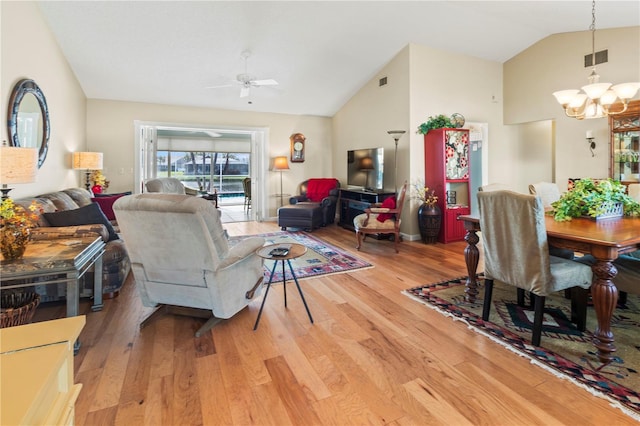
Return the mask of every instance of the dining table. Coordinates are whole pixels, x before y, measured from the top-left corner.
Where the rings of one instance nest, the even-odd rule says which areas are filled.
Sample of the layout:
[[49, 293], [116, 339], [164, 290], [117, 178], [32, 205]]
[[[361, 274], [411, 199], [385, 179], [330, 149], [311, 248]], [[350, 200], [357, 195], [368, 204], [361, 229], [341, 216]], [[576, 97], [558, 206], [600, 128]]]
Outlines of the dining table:
[[[625, 217], [601, 219], [583, 218], [576, 218], [566, 221], [556, 221], [552, 215], [545, 215], [545, 222], [548, 244], [556, 247], [570, 249], [576, 252], [591, 255], [596, 259], [592, 266], [593, 280], [590, 290], [597, 321], [597, 327], [594, 334], [594, 344], [600, 361], [604, 366], [612, 362], [616, 351], [614, 337], [611, 327], [611, 322], [618, 298], [618, 291], [613, 280], [617, 273], [614, 261], [622, 254], [640, 250], [640, 217]], [[465, 302], [474, 303], [478, 295], [477, 269], [480, 257], [478, 248], [480, 224], [478, 215], [462, 215], [457, 219], [463, 221], [466, 232], [465, 239], [467, 243], [464, 254], [468, 275], [465, 285]], [[506, 216], [504, 220], [515, 220]]]

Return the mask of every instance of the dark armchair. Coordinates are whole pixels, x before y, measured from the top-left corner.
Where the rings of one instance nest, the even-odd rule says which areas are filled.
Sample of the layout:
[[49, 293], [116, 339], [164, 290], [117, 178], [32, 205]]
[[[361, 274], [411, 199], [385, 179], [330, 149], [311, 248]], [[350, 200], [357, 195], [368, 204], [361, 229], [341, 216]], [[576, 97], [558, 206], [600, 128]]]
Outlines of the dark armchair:
[[[299, 195], [291, 197], [289, 201], [291, 205], [300, 204], [317, 204], [321, 207], [322, 213], [322, 227], [335, 222], [337, 200], [338, 202], [340, 184], [337, 179], [329, 178], [314, 178], [302, 182], [299, 186]], [[328, 195], [324, 196], [324, 190], [328, 187], [333, 187], [328, 190]], [[321, 197], [321, 201], [316, 201]], [[309, 184], [311, 180], [311, 187]]]
[[289, 227], [296, 227], [311, 231], [316, 228], [330, 224], [335, 223], [336, 207], [339, 194], [339, 180], [331, 178], [314, 178], [302, 182], [299, 186], [299, 191], [300, 195], [294, 196], [289, 199], [290, 205], [283, 206], [278, 209], [278, 224], [283, 231]]

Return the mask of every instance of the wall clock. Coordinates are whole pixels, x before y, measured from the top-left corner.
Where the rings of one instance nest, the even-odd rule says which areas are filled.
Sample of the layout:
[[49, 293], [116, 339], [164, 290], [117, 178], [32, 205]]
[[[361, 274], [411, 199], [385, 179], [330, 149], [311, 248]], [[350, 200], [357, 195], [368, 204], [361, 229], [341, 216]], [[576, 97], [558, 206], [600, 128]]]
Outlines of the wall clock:
[[290, 141], [291, 147], [290, 145], [291, 155], [291, 162], [304, 162], [305, 156], [305, 145], [306, 137], [301, 133], [295, 133], [290, 136]]

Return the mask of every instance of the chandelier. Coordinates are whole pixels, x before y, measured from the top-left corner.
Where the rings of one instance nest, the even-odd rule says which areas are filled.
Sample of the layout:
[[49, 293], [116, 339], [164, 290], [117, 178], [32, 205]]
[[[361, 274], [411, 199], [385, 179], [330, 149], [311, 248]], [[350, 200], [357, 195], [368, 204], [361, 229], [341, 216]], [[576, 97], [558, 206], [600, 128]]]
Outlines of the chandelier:
[[[627, 110], [629, 100], [634, 97], [637, 92], [640, 88], [640, 82], [625, 83], [614, 85], [610, 83], [599, 83], [600, 76], [596, 73], [595, 48], [595, 0], [592, 1], [592, 22], [589, 28], [592, 36], [592, 53], [591, 57], [592, 69], [591, 73], [588, 78], [589, 84], [581, 87], [582, 91], [575, 89], [557, 91], [553, 93], [556, 99], [563, 107], [567, 116], [578, 120], [594, 118], [600, 118], [621, 113]], [[610, 109], [619, 97], [622, 107], [615, 110]]]

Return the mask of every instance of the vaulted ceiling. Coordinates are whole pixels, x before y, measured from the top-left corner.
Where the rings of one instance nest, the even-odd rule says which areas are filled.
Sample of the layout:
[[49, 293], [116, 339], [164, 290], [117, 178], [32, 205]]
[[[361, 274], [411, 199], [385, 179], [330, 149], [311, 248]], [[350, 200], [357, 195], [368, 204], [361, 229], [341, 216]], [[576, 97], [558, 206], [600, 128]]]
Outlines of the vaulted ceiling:
[[[587, 30], [591, 22], [591, 1], [576, 1], [300, 1], [279, 2], [265, 1], [39, 1], [41, 10], [88, 98], [132, 101], [238, 110], [331, 116], [409, 42], [495, 61], [503, 62], [540, 40], [555, 33]], [[640, 26], [640, 1], [601, 1], [596, 4], [596, 28]], [[274, 79], [278, 86], [251, 87], [248, 97], [240, 97], [241, 85], [235, 81], [237, 74], [246, 73], [256, 79]], [[251, 52], [246, 62], [241, 55], [246, 49]], [[212, 89], [208, 86], [229, 86]]]

